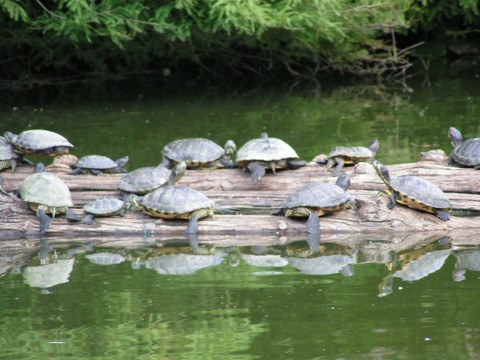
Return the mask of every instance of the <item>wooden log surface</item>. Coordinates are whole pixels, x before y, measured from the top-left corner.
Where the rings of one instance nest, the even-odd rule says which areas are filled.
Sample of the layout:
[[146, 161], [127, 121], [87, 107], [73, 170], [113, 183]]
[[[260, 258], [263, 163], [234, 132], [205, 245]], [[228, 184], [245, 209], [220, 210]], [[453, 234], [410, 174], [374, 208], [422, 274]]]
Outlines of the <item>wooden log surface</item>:
[[[445, 222], [430, 214], [414, 210], [400, 205], [391, 210], [386, 207], [387, 199], [376, 194], [385, 188], [370, 164], [362, 163], [346, 168], [351, 178], [350, 192], [357, 200], [358, 211], [349, 210], [320, 218], [322, 241], [340, 241], [353, 238], [398, 242], [414, 234], [453, 235], [454, 241], [464, 244], [475, 244], [479, 241], [473, 235], [480, 227], [480, 172], [467, 168], [451, 167], [428, 161], [421, 161], [416, 163], [393, 165], [388, 166], [392, 177], [409, 174], [421, 177], [434, 183], [446, 192], [452, 204], [454, 217], [449, 221]], [[276, 176], [270, 173], [255, 183], [251, 181], [248, 173], [238, 169], [204, 170], [189, 170], [180, 182], [203, 192], [215, 202], [217, 207], [237, 210], [238, 215], [218, 215], [199, 221], [199, 237], [202, 242], [217, 242], [230, 245], [250, 244], [254, 242], [267, 244], [284, 243], [306, 238], [308, 234], [305, 221], [270, 215], [291, 192], [312, 181], [335, 183], [336, 178], [325, 172], [325, 166], [313, 162], [303, 168], [278, 172]], [[128, 238], [137, 241], [163, 241], [168, 239], [183, 238], [187, 224], [183, 221], [167, 220], [152, 218], [137, 211], [130, 211], [123, 217], [96, 218], [93, 225], [67, 222], [62, 216], [55, 218], [46, 236], [54, 238], [99, 239], [109, 244]], [[99, 197], [122, 197], [116, 186], [124, 174], [104, 174], [96, 176], [90, 174], [68, 175], [65, 166], [49, 166], [47, 170], [61, 177], [71, 190], [75, 213], [83, 216], [82, 205]], [[14, 196], [0, 195], [0, 219], [1, 237], [5, 239], [22, 239], [38, 235], [39, 221], [33, 212]], [[4, 179], [3, 188], [8, 192], [13, 192], [25, 177], [32, 173], [32, 166], [21, 166], [13, 173], [7, 171], [1, 172]]]

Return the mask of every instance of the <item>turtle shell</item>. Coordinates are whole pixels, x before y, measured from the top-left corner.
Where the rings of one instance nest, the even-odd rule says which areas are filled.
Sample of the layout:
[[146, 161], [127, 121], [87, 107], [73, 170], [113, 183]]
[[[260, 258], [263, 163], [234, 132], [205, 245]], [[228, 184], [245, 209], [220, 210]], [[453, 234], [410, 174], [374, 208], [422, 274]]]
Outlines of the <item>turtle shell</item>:
[[366, 160], [372, 157], [374, 154], [369, 148], [360, 146], [347, 147], [341, 146], [337, 146], [333, 151], [329, 153], [328, 158], [338, 157], [342, 157], [348, 160], [355, 161], [359, 161]]
[[465, 166], [475, 166], [480, 164], [480, 138], [473, 138], [475, 139], [470, 139], [463, 142], [456, 147], [451, 154], [451, 156], [455, 162]]
[[327, 210], [330, 209], [334, 209], [344, 204], [351, 199], [350, 195], [340, 187], [334, 184], [323, 183], [319, 182], [313, 182], [315, 183], [310, 183], [297, 190], [284, 200], [283, 204], [283, 208], [307, 207]]
[[118, 185], [119, 190], [139, 195], [143, 195], [156, 189], [167, 183], [171, 175], [171, 171], [165, 167], [143, 167], [130, 172], [122, 178]]
[[201, 166], [219, 159], [223, 156], [225, 152], [223, 148], [211, 140], [203, 138], [188, 138], [186, 139], [181, 139], [173, 141], [168, 144], [163, 148], [162, 153], [166, 158], [176, 162], [185, 161], [190, 166]]
[[113, 169], [118, 167], [118, 164], [113, 160], [105, 156], [99, 155], [88, 155], [80, 158], [73, 166], [74, 168], [95, 169], [101, 170], [108, 169]]
[[36, 153], [46, 149], [61, 147], [59, 148], [65, 148], [63, 152], [68, 152], [68, 149], [74, 146], [64, 137], [54, 132], [40, 129], [36, 129], [34, 130], [30, 130], [24, 131], [18, 135], [15, 135], [8, 132], [4, 135], [14, 147], [16, 151], [22, 154]]
[[452, 207], [449, 200], [443, 191], [435, 185], [428, 181], [415, 176], [407, 175], [403, 175], [391, 180], [390, 185], [393, 189], [395, 191], [399, 193], [401, 202], [413, 208], [424, 209], [424, 206], [439, 209], [451, 209]]
[[189, 218], [191, 213], [196, 210], [203, 209], [212, 209], [214, 204], [206, 195], [192, 188], [185, 186], [166, 186], [158, 189], [153, 192], [148, 194], [141, 199], [141, 204], [143, 207], [145, 212], [155, 217], [172, 218]]
[[114, 198], [102, 198], [104, 199], [99, 199], [92, 201], [88, 203], [83, 206], [83, 210], [88, 213], [98, 216], [104, 216], [113, 215], [120, 212], [124, 206], [124, 201]]
[[50, 173], [44, 172], [35, 173], [24, 179], [20, 186], [19, 190], [21, 198], [26, 202], [32, 204], [39, 204], [48, 206], [50, 208], [59, 208], [72, 207], [73, 205], [70, 192], [66, 184], [58, 177]]
[[238, 151], [236, 155], [236, 162], [267, 161], [276, 161], [290, 159], [300, 159], [293, 148], [281, 139], [262, 136], [261, 138], [253, 139], [244, 144]]

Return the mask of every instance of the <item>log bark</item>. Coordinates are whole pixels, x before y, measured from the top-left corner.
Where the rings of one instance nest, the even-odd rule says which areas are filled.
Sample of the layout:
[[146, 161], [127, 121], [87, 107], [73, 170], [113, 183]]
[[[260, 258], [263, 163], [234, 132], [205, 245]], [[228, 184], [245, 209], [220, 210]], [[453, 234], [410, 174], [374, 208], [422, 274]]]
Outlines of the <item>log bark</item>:
[[[362, 163], [346, 168], [351, 178], [350, 193], [357, 199], [358, 211], [349, 210], [319, 218], [323, 239], [338, 239], [355, 237], [359, 239], [382, 240], [394, 242], [416, 233], [434, 233], [440, 236], [456, 233], [457, 238], [480, 229], [480, 172], [472, 169], [446, 166], [427, 161], [388, 166], [392, 177], [409, 174], [421, 177], [434, 183], [446, 192], [452, 204], [454, 217], [445, 223], [433, 215], [399, 205], [391, 210], [386, 207], [387, 199], [376, 194], [385, 188], [370, 164]], [[189, 170], [180, 182], [203, 192], [215, 202], [217, 207], [237, 210], [238, 215], [219, 215], [199, 221], [199, 236], [201, 241], [238, 245], [251, 243], [254, 237], [265, 243], [286, 243], [304, 238], [308, 235], [305, 220], [294, 220], [280, 216], [269, 215], [272, 211], [280, 207], [283, 200], [293, 191], [312, 181], [334, 183], [336, 178], [325, 172], [325, 166], [313, 162], [303, 168], [280, 172], [275, 175], [270, 173], [255, 183], [250, 180], [249, 174], [239, 169], [205, 170]], [[62, 217], [55, 218], [47, 234], [48, 237], [93, 238], [112, 241], [120, 241], [124, 238], [134, 238], [138, 241], [165, 241], [169, 239], [183, 239], [187, 223], [183, 221], [167, 220], [152, 218], [137, 211], [130, 211], [123, 217], [95, 218], [93, 225], [69, 222]], [[68, 175], [65, 166], [50, 166], [47, 171], [53, 172], [66, 182], [72, 193], [75, 213], [83, 217], [82, 205], [99, 197], [122, 197], [116, 186], [124, 174], [104, 174], [96, 176], [90, 174]], [[38, 235], [39, 222], [35, 214], [19, 199], [0, 193], [0, 208], [1, 238], [20, 239]], [[32, 167], [20, 166], [15, 173], [2, 172], [4, 190], [10, 193], [17, 189], [22, 180], [32, 172]], [[468, 238], [462, 242], [475, 241]]]

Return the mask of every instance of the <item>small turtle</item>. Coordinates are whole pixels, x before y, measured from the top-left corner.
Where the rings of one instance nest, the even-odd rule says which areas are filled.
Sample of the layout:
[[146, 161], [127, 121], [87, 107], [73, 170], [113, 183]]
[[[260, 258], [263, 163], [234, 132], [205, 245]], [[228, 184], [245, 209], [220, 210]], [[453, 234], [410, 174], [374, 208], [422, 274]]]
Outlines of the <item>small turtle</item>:
[[229, 159], [236, 150], [236, 145], [232, 140], [228, 140], [223, 148], [211, 140], [202, 138], [188, 138], [173, 141], [167, 144], [162, 151], [164, 158], [162, 165], [170, 168], [172, 165], [181, 161], [185, 161], [188, 169], [207, 168], [232, 168], [237, 166]]
[[413, 208], [435, 214], [439, 218], [444, 221], [450, 220], [450, 215], [452, 207], [449, 200], [442, 190], [432, 183], [428, 181], [415, 176], [406, 175], [391, 179], [387, 168], [377, 160], [373, 160], [372, 164], [378, 175], [388, 188], [384, 191], [389, 197], [389, 202], [388, 206], [391, 210], [395, 206], [396, 202]]
[[170, 184], [175, 184], [184, 174], [186, 170], [186, 162], [180, 162], [171, 170], [163, 166], [153, 167], [146, 167], [137, 169], [125, 175], [118, 184], [118, 189], [127, 194], [143, 195], [153, 191], [160, 187], [166, 185], [170, 180]]
[[104, 172], [113, 173], [127, 172], [123, 167], [128, 161], [130, 157], [125, 156], [115, 161], [105, 156], [99, 155], [88, 155], [80, 158], [76, 163], [72, 165], [73, 170], [67, 174], [74, 175], [83, 173], [88, 171], [95, 175], [99, 175]]
[[116, 198], [103, 198], [101, 199], [97, 199], [86, 204], [83, 207], [84, 212], [88, 214], [85, 217], [82, 221], [89, 225], [93, 225], [93, 217], [105, 217], [112, 216], [116, 215], [123, 216], [126, 209], [125, 202]]
[[368, 147], [356, 146], [349, 147], [339, 146], [334, 149], [327, 157], [327, 166], [326, 170], [328, 171], [333, 168], [332, 176], [336, 176], [340, 174], [345, 164], [355, 164], [359, 162], [363, 162], [373, 158], [379, 146], [379, 143], [377, 139], [373, 139]]
[[44, 172], [43, 164], [39, 163], [36, 167], [36, 172], [24, 179], [19, 188], [19, 194], [23, 201], [27, 203], [33, 211], [35, 211], [40, 220], [40, 232], [44, 233], [50, 225], [52, 220], [47, 214], [52, 214], [52, 218], [57, 214], [66, 214], [66, 218], [71, 221], [79, 221], [80, 219], [70, 209], [73, 205], [70, 192], [66, 184], [58, 177], [50, 173]]
[[305, 161], [299, 159], [298, 155], [293, 148], [282, 140], [277, 138], [270, 138], [267, 133], [262, 133], [260, 138], [250, 140], [239, 149], [236, 155], [236, 161], [238, 166], [244, 169], [248, 169], [251, 173], [251, 180], [256, 181], [265, 175], [266, 169], [271, 169], [274, 174], [279, 170], [290, 168], [295, 169], [306, 165]]
[[350, 184], [350, 179], [347, 173], [344, 173], [337, 179], [336, 184], [331, 184], [318, 182], [310, 183], [297, 190], [285, 199], [280, 210], [275, 213], [276, 215], [284, 213], [287, 217], [308, 217], [307, 223], [308, 231], [312, 234], [320, 234], [320, 227], [318, 217], [351, 208], [356, 209], [355, 201], [351, 195], [346, 192]]
[[10, 132], [6, 132], [5, 135], [6, 140], [14, 147], [14, 151], [22, 155], [30, 154], [37, 155], [51, 155], [53, 156], [68, 153], [73, 146], [66, 138], [54, 132], [46, 130], [36, 129], [34, 130], [30, 130], [24, 131], [18, 135], [13, 134]]
[[462, 166], [468, 167], [472, 167], [477, 170], [480, 169], [480, 138], [475, 138], [464, 141], [460, 132], [460, 131], [453, 127], [450, 127], [448, 134], [452, 145], [454, 149], [449, 156], [449, 163], [456, 163]]
[[11, 168], [13, 173], [15, 169], [17, 164], [17, 163], [22, 161], [22, 156], [16, 153], [13, 147], [4, 137], [0, 137], [0, 171], [4, 169]]
[[192, 188], [185, 186], [171, 186], [161, 187], [154, 191], [146, 195], [142, 198], [134, 198], [133, 202], [138, 207], [142, 208], [143, 212], [151, 216], [166, 219], [185, 219], [190, 221], [186, 231], [187, 234], [196, 234], [198, 230], [197, 221], [202, 218], [209, 216], [213, 216], [213, 209], [214, 203], [204, 194]]

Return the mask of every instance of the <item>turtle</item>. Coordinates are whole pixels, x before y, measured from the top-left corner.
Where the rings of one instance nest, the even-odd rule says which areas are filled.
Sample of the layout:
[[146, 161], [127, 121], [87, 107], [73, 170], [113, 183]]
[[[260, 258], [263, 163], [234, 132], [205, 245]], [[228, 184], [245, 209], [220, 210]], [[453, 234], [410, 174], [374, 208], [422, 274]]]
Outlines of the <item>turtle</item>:
[[375, 137], [371, 142], [368, 147], [358, 146], [349, 146], [351, 147], [339, 146], [337, 147], [327, 155], [327, 164], [326, 171], [333, 169], [332, 176], [338, 176], [342, 171], [345, 164], [354, 164], [366, 161], [373, 158], [379, 146], [379, 141]]
[[103, 198], [101, 199], [97, 199], [88, 203], [86, 203], [83, 207], [84, 212], [87, 214], [82, 221], [89, 225], [93, 225], [93, 217], [105, 217], [112, 216], [116, 215], [123, 216], [126, 209], [125, 202], [116, 198]]
[[418, 177], [410, 175], [404, 175], [391, 179], [387, 168], [377, 160], [373, 160], [371, 163], [380, 178], [388, 188], [383, 192], [389, 196], [389, 202], [387, 206], [392, 210], [396, 203], [402, 204], [418, 210], [425, 211], [434, 214], [439, 218], [444, 221], [450, 220], [450, 215], [452, 207], [448, 198], [443, 191], [434, 184], [428, 181]]
[[53, 218], [57, 214], [66, 214], [66, 218], [71, 221], [80, 221], [80, 218], [75, 215], [70, 208], [73, 205], [69, 189], [63, 181], [55, 175], [44, 171], [43, 163], [36, 164], [35, 173], [30, 175], [24, 179], [19, 188], [18, 192], [22, 200], [26, 202], [34, 212], [35, 211], [40, 220], [40, 232], [45, 233], [48, 229], [52, 220], [47, 214], [51, 214]]
[[17, 163], [22, 161], [22, 156], [14, 151], [13, 147], [4, 137], [0, 137], [0, 171], [4, 169], [11, 168], [13, 173], [15, 169], [17, 164]]
[[159, 188], [141, 198], [134, 198], [133, 203], [138, 207], [142, 208], [143, 212], [151, 216], [166, 219], [185, 219], [190, 221], [186, 230], [186, 234], [196, 234], [198, 230], [197, 223], [199, 219], [213, 215], [214, 202], [201, 192], [187, 186], [180, 185], [178, 186], [169, 185]]
[[251, 179], [255, 182], [265, 175], [266, 169], [271, 169], [275, 175], [276, 170], [287, 169], [296, 169], [306, 165], [305, 161], [301, 160], [293, 148], [281, 139], [268, 137], [268, 133], [263, 132], [259, 138], [248, 141], [239, 149], [236, 155], [236, 162], [239, 167], [243, 169], [248, 169], [251, 173]]
[[127, 199], [127, 194], [144, 195], [155, 190], [160, 187], [166, 185], [169, 181], [172, 185], [179, 181], [179, 180], [184, 174], [187, 166], [185, 162], [179, 162], [171, 171], [166, 167], [161, 165], [156, 167], [145, 167], [137, 169], [125, 175], [120, 181], [117, 188], [125, 194], [125, 199]]
[[223, 148], [211, 140], [203, 138], [187, 138], [172, 141], [165, 146], [162, 151], [164, 159], [161, 165], [168, 167], [172, 167], [176, 162], [185, 161], [188, 169], [222, 168], [233, 168], [237, 165], [229, 159], [236, 150], [236, 145], [232, 140], [228, 140]]
[[125, 156], [115, 161], [106, 156], [98, 155], [88, 155], [80, 158], [76, 163], [71, 166], [73, 170], [67, 174], [74, 175], [83, 173], [88, 171], [95, 175], [99, 175], [105, 172], [111, 173], [128, 172], [123, 167], [128, 161], [130, 157]]
[[468, 167], [472, 167], [477, 170], [480, 169], [480, 138], [474, 138], [464, 141], [461, 134], [459, 130], [454, 127], [450, 127], [448, 133], [453, 149], [449, 156], [449, 163], [456, 163], [462, 166]]
[[35, 129], [24, 131], [17, 135], [7, 132], [5, 133], [5, 137], [8, 143], [9, 143], [13, 146], [16, 153], [23, 155], [29, 154], [38, 155], [49, 155], [53, 156], [68, 153], [73, 146], [65, 137], [49, 130]]
[[307, 227], [310, 234], [319, 234], [321, 233], [318, 217], [351, 208], [355, 210], [356, 206], [354, 198], [349, 194], [346, 191], [350, 184], [349, 174], [345, 172], [337, 179], [336, 184], [317, 182], [310, 183], [300, 188], [287, 197], [283, 202], [281, 209], [273, 214], [277, 215], [283, 213], [288, 217], [308, 217], [307, 223]]

